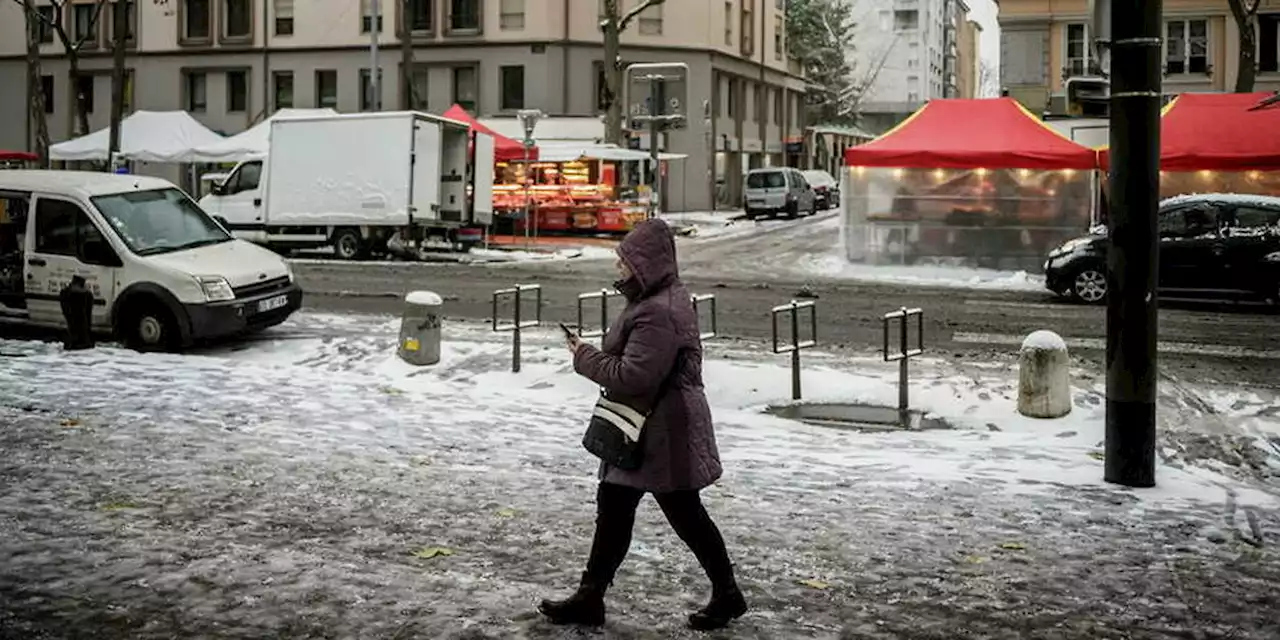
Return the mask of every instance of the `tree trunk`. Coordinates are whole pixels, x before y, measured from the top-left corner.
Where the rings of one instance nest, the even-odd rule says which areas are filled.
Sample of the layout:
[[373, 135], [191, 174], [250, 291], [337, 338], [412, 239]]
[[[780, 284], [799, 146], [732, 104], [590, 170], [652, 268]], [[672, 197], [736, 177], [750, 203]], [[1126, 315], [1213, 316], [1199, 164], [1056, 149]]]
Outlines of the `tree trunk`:
[[414, 106], [413, 85], [413, 62], [414, 56], [410, 16], [411, 0], [402, 0], [400, 8], [401, 36], [401, 109], [406, 110], [412, 110]]
[[1241, 93], [1253, 92], [1257, 73], [1256, 53], [1257, 49], [1257, 22], [1256, 7], [1251, 11], [1243, 7], [1244, 0], [1228, 0], [1238, 28], [1239, 36], [1238, 59], [1238, 69], [1235, 83], [1234, 92]]
[[603, 61], [605, 116], [605, 143], [622, 145], [622, 93], [623, 71], [620, 58], [620, 27], [621, 13], [618, 0], [605, 0], [605, 17], [601, 26], [603, 33]]
[[41, 25], [39, 16], [36, 10], [34, 0], [24, 0], [25, 23], [27, 27], [26, 42], [29, 107], [29, 121], [34, 130], [32, 140], [34, 153], [39, 157], [38, 165], [42, 168], [48, 168], [50, 139], [42, 79], [43, 78], [38, 37]]
[[124, 107], [125, 85], [125, 54], [127, 27], [127, 5], [124, 1], [118, 0], [114, 3], [112, 21], [113, 60], [112, 75], [112, 95], [110, 115], [110, 126], [108, 156], [108, 170], [114, 170], [111, 160], [120, 150], [120, 130]]

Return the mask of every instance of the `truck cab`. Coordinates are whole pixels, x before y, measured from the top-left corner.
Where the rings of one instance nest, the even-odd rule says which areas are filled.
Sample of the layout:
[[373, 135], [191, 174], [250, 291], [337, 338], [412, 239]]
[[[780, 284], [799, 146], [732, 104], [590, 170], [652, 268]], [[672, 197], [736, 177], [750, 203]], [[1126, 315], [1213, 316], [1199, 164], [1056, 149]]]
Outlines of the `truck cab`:
[[302, 292], [285, 260], [267, 250], [233, 237], [175, 185], [157, 178], [92, 172], [19, 170], [0, 172], [0, 317], [41, 327], [66, 328], [58, 296], [74, 275], [83, 277], [94, 298], [92, 321], [94, 332], [112, 335], [139, 350], [178, 350], [197, 342], [264, 329], [282, 322], [301, 306]]

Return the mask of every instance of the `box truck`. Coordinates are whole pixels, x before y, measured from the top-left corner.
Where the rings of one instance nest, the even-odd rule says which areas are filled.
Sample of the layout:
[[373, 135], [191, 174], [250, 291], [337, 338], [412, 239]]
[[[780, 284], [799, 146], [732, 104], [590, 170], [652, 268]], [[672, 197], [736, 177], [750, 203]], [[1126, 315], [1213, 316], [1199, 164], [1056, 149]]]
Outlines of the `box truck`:
[[423, 113], [407, 111], [316, 116], [282, 119], [272, 123], [267, 158], [242, 161], [200, 204], [238, 237], [279, 250], [331, 248], [339, 259], [355, 260], [386, 251], [388, 241], [394, 237], [398, 246], [446, 248], [463, 251], [483, 241], [485, 230], [492, 221], [493, 137], [470, 130], [467, 124]]

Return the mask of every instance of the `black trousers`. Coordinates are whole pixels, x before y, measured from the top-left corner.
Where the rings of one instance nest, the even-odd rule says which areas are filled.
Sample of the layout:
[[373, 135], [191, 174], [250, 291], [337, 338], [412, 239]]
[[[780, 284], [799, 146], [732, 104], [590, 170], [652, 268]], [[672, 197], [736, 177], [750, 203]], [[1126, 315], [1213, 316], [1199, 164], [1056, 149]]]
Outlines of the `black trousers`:
[[[726, 593], [736, 588], [733, 570], [721, 533], [705, 509], [696, 490], [653, 494], [656, 500], [673, 529], [693, 553], [711, 581], [714, 594]], [[641, 490], [616, 484], [600, 483], [597, 494], [597, 518], [592, 547], [584, 579], [603, 590], [610, 584], [628, 552], [637, 508], [645, 493]]]

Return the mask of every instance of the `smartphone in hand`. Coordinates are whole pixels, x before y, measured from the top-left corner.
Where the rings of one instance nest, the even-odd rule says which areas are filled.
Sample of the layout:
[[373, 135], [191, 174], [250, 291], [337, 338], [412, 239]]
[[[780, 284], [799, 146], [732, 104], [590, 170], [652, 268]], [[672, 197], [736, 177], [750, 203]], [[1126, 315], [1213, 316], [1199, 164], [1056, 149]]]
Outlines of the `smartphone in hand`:
[[564, 333], [567, 340], [570, 340], [576, 337], [576, 335], [570, 327], [564, 323], [559, 323], [560, 327]]

